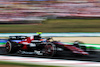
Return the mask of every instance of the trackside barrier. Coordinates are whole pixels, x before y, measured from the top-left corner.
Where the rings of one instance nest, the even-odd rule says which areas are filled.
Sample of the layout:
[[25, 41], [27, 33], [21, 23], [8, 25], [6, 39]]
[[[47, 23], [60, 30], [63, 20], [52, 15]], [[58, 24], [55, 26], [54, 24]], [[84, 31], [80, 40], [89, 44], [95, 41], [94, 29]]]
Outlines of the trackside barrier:
[[[41, 36], [48, 37], [99, 37], [100, 35], [100, 33], [42, 33]], [[15, 36], [20, 35], [29, 36], [36, 35], [36, 33], [0, 33], [0, 37], [4, 37]]]

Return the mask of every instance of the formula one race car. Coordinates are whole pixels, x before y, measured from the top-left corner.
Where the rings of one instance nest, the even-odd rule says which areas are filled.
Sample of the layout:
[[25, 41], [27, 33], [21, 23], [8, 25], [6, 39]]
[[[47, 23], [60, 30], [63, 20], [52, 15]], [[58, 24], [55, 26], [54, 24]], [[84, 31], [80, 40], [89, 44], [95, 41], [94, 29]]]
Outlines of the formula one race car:
[[87, 52], [80, 48], [74, 45], [65, 44], [61, 42], [57, 41], [54, 41], [51, 37], [49, 38], [42, 38], [39, 33], [38, 35], [30, 36], [32, 37], [22, 36], [10, 36], [6, 44], [6, 49], [7, 53], [20, 53], [29, 52], [33, 52], [34, 54], [46, 56], [51, 57], [57, 55], [57, 52], [68, 51], [72, 52], [73, 54], [84, 55], [89, 55], [88, 52]]

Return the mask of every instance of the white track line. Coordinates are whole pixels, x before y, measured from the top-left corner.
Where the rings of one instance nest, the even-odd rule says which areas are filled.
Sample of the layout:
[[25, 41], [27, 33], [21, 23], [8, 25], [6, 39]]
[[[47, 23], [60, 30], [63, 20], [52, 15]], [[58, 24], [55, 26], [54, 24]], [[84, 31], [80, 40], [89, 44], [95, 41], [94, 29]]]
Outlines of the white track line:
[[7, 61], [12, 62], [23, 63], [32, 64], [45, 65], [59, 66], [63, 67], [61, 66], [69, 66], [73, 67], [71, 66], [76, 67], [100, 67], [100, 63], [98, 62], [94, 62], [80, 61], [66, 60], [52, 59], [40, 58], [36, 58], [32, 57], [34, 58], [30, 57], [22, 57], [8, 56], [0, 56], [0, 61]]

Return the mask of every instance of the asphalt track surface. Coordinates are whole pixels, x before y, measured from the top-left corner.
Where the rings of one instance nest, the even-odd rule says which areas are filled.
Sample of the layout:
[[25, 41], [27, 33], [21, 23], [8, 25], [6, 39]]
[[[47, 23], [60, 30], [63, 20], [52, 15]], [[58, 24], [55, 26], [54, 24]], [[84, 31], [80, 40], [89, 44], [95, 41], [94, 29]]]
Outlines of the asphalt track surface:
[[[69, 54], [69, 52], [66, 52], [66, 55], [65, 53], [61, 53], [57, 56], [50, 58], [51, 59], [60, 59], [69, 60], [73, 60], [86, 61], [91, 61], [100, 62], [100, 52], [89, 52], [90, 55], [88, 56], [81, 56], [77, 55]], [[29, 54], [25, 55], [21, 55], [16, 53], [14, 54], [7, 54], [4, 47], [0, 47], [0, 55], [12, 56], [16, 56], [27, 57], [33, 57], [44, 58], [48, 58], [46, 57], [33, 55], [32, 54], [28, 55]]]

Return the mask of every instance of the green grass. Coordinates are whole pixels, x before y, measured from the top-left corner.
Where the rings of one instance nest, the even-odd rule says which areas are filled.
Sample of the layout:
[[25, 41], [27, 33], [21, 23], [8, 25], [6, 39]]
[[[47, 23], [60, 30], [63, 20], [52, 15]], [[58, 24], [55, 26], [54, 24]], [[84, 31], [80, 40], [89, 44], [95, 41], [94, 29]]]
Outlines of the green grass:
[[48, 20], [43, 22], [43, 24], [36, 24], [38, 25], [30, 24], [11, 24], [7, 25], [6, 23], [6, 25], [2, 24], [0, 26], [0, 33], [32, 33], [36, 32], [41, 31], [45, 33], [49, 32], [48, 33], [64, 32], [100, 32], [100, 19], [54, 19], [52, 20]]
[[0, 65], [5, 65], [9, 66], [12, 65], [17, 66], [15, 65], [19, 66], [32, 67], [61, 67], [59, 66], [53, 66], [43, 65], [39, 65], [31, 64], [23, 63], [11, 62], [0, 61]]

